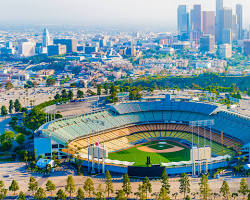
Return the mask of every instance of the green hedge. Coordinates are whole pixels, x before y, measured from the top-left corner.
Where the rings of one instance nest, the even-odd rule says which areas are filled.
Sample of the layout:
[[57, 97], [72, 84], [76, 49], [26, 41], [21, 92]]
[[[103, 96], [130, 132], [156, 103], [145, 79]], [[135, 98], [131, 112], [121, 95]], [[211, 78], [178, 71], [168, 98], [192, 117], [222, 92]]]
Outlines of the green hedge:
[[[24, 119], [24, 123], [26, 127], [32, 130], [36, 130], [38, 128], [43, 124], [46, 122], [46, 116], [47, 114], [42, 110], [48, 106], [54, 105], [54, 104], [68, 101], [68, 99], [64, 99], [62, 98], [60, 99], [56, 99], [42, 103], [34, 107], [31, 111], [31, 112], [26, 115]], [[60, 118], [63, 117], [59, 114], [56, 114], [55, 116], [56, 118]], [[53, 114], [49, 114], [51, 118], [52, 115]]]

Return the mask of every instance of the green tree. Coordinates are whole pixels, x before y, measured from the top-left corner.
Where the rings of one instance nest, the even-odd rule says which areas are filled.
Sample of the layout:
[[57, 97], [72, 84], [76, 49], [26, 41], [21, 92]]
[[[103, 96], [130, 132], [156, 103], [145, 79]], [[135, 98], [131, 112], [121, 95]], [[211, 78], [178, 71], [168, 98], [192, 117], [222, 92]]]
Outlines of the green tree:
[[94, 184], [92, 179], [91, 178], [87, 178], [85, 182], [84, 183], [84, 187], [83, 185], [84, 190], [88, 193], [88, 197], [90, 197], [92, 193], [93, 195], [94, 193]]
[[107, 170], [105, 176], [105, 183], [106, 187], [105, 188], [105, 192], [107, 192], [108, 196], [108, 198], [110, 198], [110, 194], [112, 194], [114, 192], [112, 180], [109, 170]]
[[[26, 88], [32, 88], [34, 85], [32, 81], [27, 81], [25, 85], [23, 86]], [[37, 86], [37, 83], [36, 84]]]
[[54, 86], [56, 82], [56, 80], [52, 78], [48, 78], [46, 81], [46, 85], [49, 86]]
[[132, 193], [132, 189], [129, 177], [127, 173], [125, 175], [124, 173], [123, 179], [123, 183], [122, 188], [125, 193], [127, 198], [128, 198], [131, 193]]
[[63, 190], [61, 189], [59, 189], [56, 195], [56, 200], [65, 200], [66, 198], [66, 196]]
[[2, 116], [6, 116], [8, 113], [8, 112], [5, 106], [3, 105], [1, 108], [1, 114]]
[[5, 198], [7, 193], [7, 189], [6, 189], [3, 181], [1, 179], [0, 182], [0, 200], [6, 199]]
[[67, 98], [68, 96], [67, 92], [64, 88], [61, 93], [61, 98]]
[[220, 189], [220, 193], [221, 193], [225, 200], [229, 200], [231, 196], [230, 189], [228, 183], [225, 181], [223, 181], [223, 183]]
[[108, 94], [108, 90], [109, 88], [107, 83], [105, 83], [104, 86], [105, 92], [103, 92], [107, 95]]
[[87, 84], [84, 84], [86, 83], [82, 80], [79, 80], [78, 86], [81, 87], [85, 88], [86, 86], [87, 88]]
[[146, 199], [148, 197], [148, 193], [151, 193], [152, 191], [152, 186], [148, 177], [145, 177], [144, 181], [143, 182], [144, 187], [146, 192]]
[[247, 95], [250, 96], [250, 88], [248, 89], [247, 90]]
[[69, 89], [68, 93], [67, 98], [68, 96], [68, 99], [72, 100], [74, 96], [74, 95], [71, 89], [70, 91]]
[[97, 95], [101, 95], [102, 85], [100, 84], [98, 85], [97, 86]]
[[54, 183], [50, 180], [48, 180], [46, 184], [46, 190], [47, 192], [51, 192], [51, 196], [52, 196], [52, 192], [56, 190], [56, 187]]
[[1, 149], [3, 151], [9, 151], [12, 147], [12, 142], [10, 140], [6, 140], [2, 142]]
[[19, 100], [17, 98], [14, 103], [15, 112], [20, 112], [22, 108]]
[[28, 158], [28, 151], [24, 151], [24, 156], [23, 157], [26, 163], [27, 166], [28, 162], [27, 164]]
[[25, 195], [21, 190], [18, 197], [18, 200], [26, 200], [26, 196]]
[[183, 193], [184, 197], [183, 198], [185, 199], [187, 193], [190, 193], [190, 181], [188, 176], [184, 173], [185, 174], [181, 174], [181, 178], [179, 180], [180, 184], [179, 189], [180, 193]]
[[45, 199], [46, 198], [46, 194], [43, 188], [39, 187], [34, 196], [34, 199], [41, 200]]
[[138, 199], [143, 200], [145, 200], [147, 198], [146, 195], [146, 189], [144, 184], [139, 184], [138, 189], [138, 191], [134, 194], [136, 195]]
[[24, 134], [20, 133], [18, 133], [15, 140], [16, 140], [16, 142], [20, 145], [22, 145], [24, 143], [25, 139], [25, 138]]
[[52, 154], [52, 160], [56, 160], [57, 158], [57, 154], [58, 152], [57, 151], [53, 151]]
[[77, 90], [77, 98], [83, 98], [84, 96], [84, 94], [82, 90]]
[[170, 189], [169, 178], [167, 173], [165, 169], [164, 169], [161, 180], [162, 188], [163, 186], [166, 190], [169, 195], [170, 193]]
[[61, 98], [61, 96], [57, 93], [54, 97], [55, 100], [57, 100]]
[[76, 82], [72, 83], [71, 82], [70, 87], [71, 87], [75, 88], [76, 86]]
[[206, 175], [202, 175], [201, 180], [200, 184], [199, 182], [200, 188], [200, 195], [202, 200], [208, 200], [211, 195], [211, 190], [208, 183], [208, 176]]
[[91, 96], [95, 96], [96, 94], [96, 93], [89, 89], [85, 92]]
[[66, 191], [70, 194], [70, 198], [73, 192], [74, 193], [76, 189], [73, 178], [70, 174], [70, 176], [68, 176], [67, 181], [67, 183], [65, 187], [65, 191]]
[[77, 193], [77, 197], [76, 195], [77, 200], [84, 200], [85, 196], [83, 190], [80, 188], [78, 188]]
[[242, 178], [240, 184], [240, 189], [237, 191], [245, 197], [247, 194], [249, 190], [248, 187], [248, 185], [245, 178]]
[[36, 177], [35, 179], [32, 175], [29, 180], [28, 189], [29, 192], [30, 190], [33, 194], [34, 196], [34, 192], [38, 190], [38, 183], [36, 179]]
[[79, 152], [77, 151], [75, 157], [74, 155], [75, 160], [75, 163], [77, 167], [78, 175], [82, 174], [81, 173], [81, 169], [82, 163], [83, 162], [80, 157]]
[[134, 89], [129, 92], [129, 99], [132, 100], [137, 100], [141, 99], [141, 97], [140, 90], [137, 88]]
[[188, 194], [185, 199], [186, 200], [191, 200], [191, 198]]
[[126, 194], [123, 190], [119, 190], [116, 192], [116, 196], [115, 199], [118, 200], [127, 200], [127, 198]]
[[102, 189], [102, 184], [99, 184], [97, 188], [97, 192], [95, 194], [95, 199], [98, 200], [104, 200], [105, 196], [104, 198], [104, 192], [105, 192], [103, 188]]
[[165, 187], [162, 186], [160, 190], [160, 192], [157, 198], [157, 200], [170, 200], [170, 196], [169, 198], [168, 193]]
[[9, 140], [10, 141], [14, 139], [15, 135], [16, 134], [12, 131], [5, 131], [3, 135], [1, 136], [3, 136], [3, 140]]
[[18, 182], [17, 184], [16, 180], [12, 180], [12, 182], [10, 186], [9, 187], [9, 191], [12, 191], [14, 194], [15, 196], [16, 191], [20, 190], [19, 189]]
[[14, 106], [13, 100], [10, 100], [9, 103], [9, 113], [11, 114], [13, 112]]
[[8, 81], [5, 86], [7, 90], [9, 90], [15, 87], [13, 85], [10, 81]]

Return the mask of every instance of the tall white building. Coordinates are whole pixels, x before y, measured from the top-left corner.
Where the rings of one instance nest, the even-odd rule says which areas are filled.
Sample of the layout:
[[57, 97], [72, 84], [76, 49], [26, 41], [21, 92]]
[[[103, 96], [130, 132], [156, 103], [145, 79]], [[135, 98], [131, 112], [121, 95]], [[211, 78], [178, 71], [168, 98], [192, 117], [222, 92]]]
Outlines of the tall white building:
[[19, 57], [27, 57], [34, 56], [35, 54], [36, 43], [31, 41], [26, 41], [28, 42], [20, 42], [18, 46], [18, 52], [17, 52]]
[[49, 32], [47, 28], [45, 28], [43, 32], [42, 43], [43, 47], [46, 47], [52, 44], [51, 43]]

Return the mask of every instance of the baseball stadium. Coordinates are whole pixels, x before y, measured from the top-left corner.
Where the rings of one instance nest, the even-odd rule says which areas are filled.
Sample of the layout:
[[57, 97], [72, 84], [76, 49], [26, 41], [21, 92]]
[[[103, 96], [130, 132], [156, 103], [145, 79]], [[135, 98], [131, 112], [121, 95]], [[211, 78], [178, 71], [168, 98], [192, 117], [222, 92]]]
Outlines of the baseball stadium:
[[[245, 116], [230, 112], [217, 105], [208, 103], [171, 99], [169, 94], [164, 98], [123, 102], [106, 105], [104, 109], [86, 114], [54, 120], [42, 125], [35, 133], [34, 146], [38, 155], [51, 158], [53, 152], [57, 152], [58, 157], [65, 158], [69, 155], [82, 160], [82, 165], [89, 169], [94, 173], [100, 170], [108, 170], [122, 174], [135, 169], [141, 171], [141, 169], [153, 169], [158, 170], [154, 167], [166, 167], [168, 174], [193, 173], [207, 169], [212, 170], [221, 167], [225, 167], [228, 161], [232, 159], [236, 156], [238, 151], [242, 151], [249, 155], [250, 133], [250, 118]], [[197, 154], [194, 154], [195, 150], [199, 150]]]

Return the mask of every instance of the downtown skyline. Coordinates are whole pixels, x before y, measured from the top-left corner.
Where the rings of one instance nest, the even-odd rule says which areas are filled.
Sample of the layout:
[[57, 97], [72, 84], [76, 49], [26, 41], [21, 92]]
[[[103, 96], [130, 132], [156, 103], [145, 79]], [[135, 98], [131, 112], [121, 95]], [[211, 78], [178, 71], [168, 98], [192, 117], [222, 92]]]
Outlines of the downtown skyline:
[[[201, 4], [203, 10], [214, 11], [215, 9], [215, 1], [208, 2], [203, 0], [201, 1], [193, 0], [185, 1], [159, 0], [155, 1], [151, 0], [137, 0], [135, 1], [129, 0], [125, 2], [120, 0], [107, 0], [103, 1], [93, 0], [86, 0], [82, 1], [78, 0], [61, 0], [63, 1], [55, 0], [51, 1], [47, 0], [37, 0], [34, 4], [34, 1], [28, 0], [19, 1], [15, 0], [8, 1], [2, 1], [1, 4], [2, 11], [0, 14], [0, 24], [28, 24], [37, 25], [41, 24], [66, 25], [94, 25], [103, 26], [107, 25], [110, 26], [114, 25], [125, 26], [129, 25], [134, 26], [138, 25], [145, 26], [166, 27], [167, 31], [177, 31], [177, 16], [176, 11], [179, 4], [187, 4], [190, 10], [194, 4]], [[225, 6], [235, 9], [235, 4], [239, 3], [243, 5], [243, 28], [247, 28], [250, 23], [250, 14], [244, 11], [250, 9], [250, 2], [242, 0], [237, 1], [235, 0], [225, 0]]]

